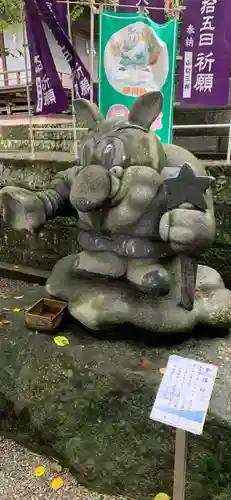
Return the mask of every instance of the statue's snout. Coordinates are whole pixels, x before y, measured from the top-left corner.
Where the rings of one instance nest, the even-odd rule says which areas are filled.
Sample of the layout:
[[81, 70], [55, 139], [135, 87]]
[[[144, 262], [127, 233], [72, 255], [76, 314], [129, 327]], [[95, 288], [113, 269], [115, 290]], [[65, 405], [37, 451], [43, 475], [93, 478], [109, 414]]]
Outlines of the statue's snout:
[[104, 167], [97, 165], [90, 165], [92, 166], [85, 167], [78, 175], [75, 182], [72, 186], [70, 194], [70, 200], [72, 204], [78, 211], [83, 212], [87, 212], [95, 210], [103, 205], [106, 199], [108, 199], [111, 191], [111, 177], [108, 171]]

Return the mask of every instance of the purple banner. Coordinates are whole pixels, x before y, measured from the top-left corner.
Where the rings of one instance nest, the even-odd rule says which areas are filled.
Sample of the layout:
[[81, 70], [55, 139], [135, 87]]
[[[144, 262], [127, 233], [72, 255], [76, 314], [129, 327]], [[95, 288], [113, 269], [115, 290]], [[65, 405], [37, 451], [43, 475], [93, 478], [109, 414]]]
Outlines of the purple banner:
[[58, 2], [55, 0], [46, 0], [46, 3], [49, 8], [55, 15], [60, 25], [64, 31], [67, 36], [68, 36], [68, 29], [67, 10], [67, 4], [65, 3]]
[[41, 14], [44, 21], [48, 26], [53, 34], [57, 42], [60, 46], [64, 56], [69, 64], [73, 74], [74, 74], [74, 82], [75, 98], [82, 98], [90, 100], [90, 75], [88, 71], [75, 51], [69, 39], [62, 26], [61, 26], [57, 17], [57, 10], [52, 8], [55, 2], [56, 4], [56, 0], [36, 0]]
[[182, 27], [182, 46], [181, 53], [182, 59], [179, 66], [179, 100], [181, 104], [186, 104], [200, 106], [222, 106], [227, 105], [229, 93], [229, 81], [231, 53], [230, 40], [230, 16], [228, 13], [230, 9], [230, 0], [185, 0], [185, 8]]
[[34, 114], [39, 115], [44, 115], [56, 113], [60, 113], [68, 110], [68, 100], [56, 69], [43, 27], [41, 19], [38, 13], [37, 7], [34, 0], [25, 0], [26, 20], [27, 35], [31, 62], [31, 67], [33, 99], [35, 104], [35, 109]]
[[[120, 7], [117, 9], [121, 12], [126, 12], [135, 13], [140, 7], [144, 7], [144, 11], [151, 19], [160, 24], [164, 23], [166, 21], [165, 17], [165, 13], [164, 9], [165, 5], [165, 0], [119, 0], [119, 4], [125, 6], [125, 5], [128, 7]], [[137, 8], [138, 9], [129, 7], [132, 6], [136, 6]], [[154, 7], [159, 8], [157, 9], [153, 9], [149, 7]], [[163, 9], [161, 10], [157, 10], [159, 9]]]

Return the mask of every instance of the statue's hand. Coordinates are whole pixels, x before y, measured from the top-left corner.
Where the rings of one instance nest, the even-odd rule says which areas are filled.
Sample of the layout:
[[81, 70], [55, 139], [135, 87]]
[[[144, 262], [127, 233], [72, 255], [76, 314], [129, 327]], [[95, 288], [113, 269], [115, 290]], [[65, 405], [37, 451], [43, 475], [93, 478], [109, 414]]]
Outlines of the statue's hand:
[[41, 199], [34, 193], [19, 187], [4, 187], [0, 192], [0, 213], [2, 216], [4, 221], [8, 224], [15, 230], [26, 230], [33, 232], [40, 228], [46, 221], [45, 207]]
[[215, 223], [213, 215], [209, 211], [203, 212], [194, 209], [178, 208], [165, 213], [162, 217], [160, 221], [159, 229], [162, 240], [169, 243], [175, 253], [182, 252], [192, 254], [202, 252], [212, 244], [215, 236]]

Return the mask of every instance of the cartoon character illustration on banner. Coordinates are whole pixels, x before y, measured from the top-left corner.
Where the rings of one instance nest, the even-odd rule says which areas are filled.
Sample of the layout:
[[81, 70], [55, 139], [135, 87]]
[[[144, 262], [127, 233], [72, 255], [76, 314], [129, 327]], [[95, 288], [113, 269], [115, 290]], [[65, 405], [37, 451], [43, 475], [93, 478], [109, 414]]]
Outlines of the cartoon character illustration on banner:
[[114, 34], [109, 41], [105, 49], [105, 66], [107, 75], [109, 81], [116, 90], [127, 95], [131, 95], [138, 96], [150, 90], [160, 90], [166, 79], [168, 72], [168, 51], [165, 44], [150, 27], [143, 22], [137, 22], [125, 27]]
[[[160, 44], [155, 41], [153, 36], [150, 30], [146, 26], [143, 31], [139, 33], [134, 26], [128, 26], [128, 36], [119, 47], [120, 55], [121, 55], [120, 62], [119, 71], [126, 71], [127, 66], [132, 66], [136, 69], [140, 69], [142, 71], [149, 72], [148, 65], [155, 63], [158, 59], [161, 51]], [[116, 50], [117, 48], [119, 44], [116, 44]]]

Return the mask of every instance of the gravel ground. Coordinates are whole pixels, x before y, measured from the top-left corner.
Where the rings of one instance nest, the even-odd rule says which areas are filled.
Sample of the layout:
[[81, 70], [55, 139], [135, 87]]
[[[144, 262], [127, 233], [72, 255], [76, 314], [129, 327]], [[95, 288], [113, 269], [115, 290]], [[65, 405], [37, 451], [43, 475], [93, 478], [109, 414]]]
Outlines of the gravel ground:
[[27, 283], [22, 281], [12, 280], [5, 278], [1, 278], [0, 276], [0, 295], [7, 295], [16, 294], [23, 295], [23, 291], [32, 287], [36, 287], [39, 285], [35, 284]]
[[[66, 470], [62, 470], [59, 464], [46, 458], [28, 451], [27, 449], [18, 445], [12, 441], [0, 437], [0, 500], [99, 500], [117, 500], [122, 497], [108, 496], [88, 491], [77, 484], [76, 479]], [[30, 284], [23, 282], [0, 278], [0, 295], [23, 295], [24, 290], [38, 285]], [[63, 486], [58, 490], [51, 489], [51, 481], [59, 476], [64, 482]], [[34, 473], [36, 468], [41, 465], [45, 467], [45, 474], [41, 477], [35, 477]], [[126, 500], [125, 496], [122, 500]]]
[[[62, 470], [57, 462], [53, 462], [45, 458], [35, 454], [9, 440], [4, 439], [0, 437], [0, 499], [3, 500], [93, 500], [118, 500], [119, 497], [101, 495], [87, 490], [78, 485], [74, 477], [66, 470]], [[63, 487], [58, 490], [52, 489], [51, 484], [52, 480], [58, 477], [64, 480]], [[34, 473], [36, 468], [41, 465], [45, 467], [45, 474], [41, 477], [35, 477]]]

